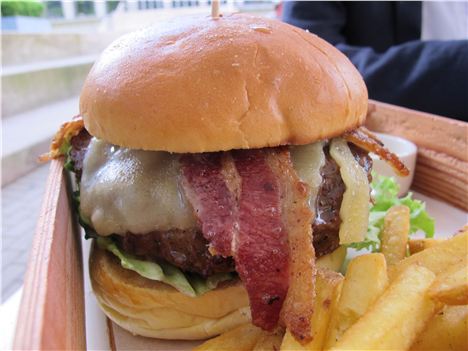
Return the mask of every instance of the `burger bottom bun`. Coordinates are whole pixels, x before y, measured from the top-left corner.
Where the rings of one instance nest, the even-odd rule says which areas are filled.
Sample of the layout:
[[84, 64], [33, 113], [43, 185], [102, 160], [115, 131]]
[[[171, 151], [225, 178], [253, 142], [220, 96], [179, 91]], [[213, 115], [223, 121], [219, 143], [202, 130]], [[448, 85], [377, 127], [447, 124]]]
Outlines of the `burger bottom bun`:
[[175, 339], [192, 340], [205, 339], [219, 334], [250, 321], [250, 314], [248, 296], [243, 286], [239, 280], [223, 284], [218, 288], [197, 297], [190, 297], [179, 292], [170, 286], [159, 282], [147, 279], [130, 270], [122, 268], [116, 257], [93, 243], [89, 264], [92, 287], [99, 303], [106, 315], [118, 325], [134, 334], [163, 339]]
[[[244, 287], [239, 280], [223, 283], [216, 289], [197, 297], [190, 297], [183, 294], [168, 285], [147, 279], [130, 270], [122, 268], [114, 256], [93, 243], [89, 262], [92, 287], [99, 303], [104, 312], [110, 319], [123, 328], [134, 334], [153, 338], [177, 340], [196, 340], [209, 338], [234, 328], [250, 321], [250, 311], [247, 293]], [[346, 252], [346, 248], [339, 248], [332, 253], [321, 258], [317, 261], [318, 267], [325, 267], [337, 270], [341, 267]]]

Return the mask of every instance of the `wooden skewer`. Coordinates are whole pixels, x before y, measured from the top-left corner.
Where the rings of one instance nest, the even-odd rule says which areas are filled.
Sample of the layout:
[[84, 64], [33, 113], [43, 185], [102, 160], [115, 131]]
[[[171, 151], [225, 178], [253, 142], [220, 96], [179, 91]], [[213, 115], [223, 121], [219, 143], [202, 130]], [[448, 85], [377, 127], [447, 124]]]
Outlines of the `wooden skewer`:
[[211, 5], [211, 14], [212, 18], [218, 18], [220, 17], [219, 8], [219, 0], [212, 0]]

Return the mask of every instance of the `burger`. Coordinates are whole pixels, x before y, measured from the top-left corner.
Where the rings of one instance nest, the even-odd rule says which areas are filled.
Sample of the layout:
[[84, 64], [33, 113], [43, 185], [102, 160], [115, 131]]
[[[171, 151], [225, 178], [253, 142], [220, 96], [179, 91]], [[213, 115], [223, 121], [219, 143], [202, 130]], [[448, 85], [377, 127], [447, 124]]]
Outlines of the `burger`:
[[165, 339], [205, 339], [249, 321], [266, 330], [285, 327], [300, 341], [310, 340], [310, 318], [313, 312], [314, 286], [317, 267], [339, 268], [345, 254], [345, 245], [362, 240], [367, 228], [372, 160], [367, 153], [376, 152], [404, 173], [404, 167], [363, 125], [366, 116], [368, 97], [366, 87], [359, 73], [345, 56], [319, 37], [275, 20], [239, 14], [218, 17], [191, 17], [167, 22], [123, 36], [109, 46], [95, 63], [84, 84], [80, 99], [80, 115], [63, 125], [53, 141], [48, 158], [66, 157], [65, 167], [76, 174], [76, 209], [87, 236], [94, 241], [89, 263], [92, 286], [97, 299], [105, 314], [117, 324], [135, 334]]

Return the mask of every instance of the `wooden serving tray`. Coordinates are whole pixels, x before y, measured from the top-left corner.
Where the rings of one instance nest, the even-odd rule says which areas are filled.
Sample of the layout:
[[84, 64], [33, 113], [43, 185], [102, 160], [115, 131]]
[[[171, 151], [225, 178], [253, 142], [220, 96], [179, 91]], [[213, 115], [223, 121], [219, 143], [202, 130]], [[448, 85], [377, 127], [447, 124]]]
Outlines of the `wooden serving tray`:
[[412, 188], [422, 193], [444, 201], [468, 212], [468, 123], [455, 120], [374, 101], [370, 101], [366, 125], [372, 131], [398, 135], [414, 142], [418, 147], [417, 163]]
[[[60, 349], [59, 350], [86, 349], [86, 337], [83, 272], [81, 245], [81, 234], [71, 209], [69, 176], [64, 173], [62, 161], [54, 160], [51, 164], [43, 205], [37, 227], [25, 280], [14, 343], [14, 349], [33, 350]], [[372, 130], [401, 136], [414, 142], [418, 147], [418, 157], [413, 186], [418, 192], [443, 201], [468, 212], [468, 123], [462, 122], [373, 101], [370, 101], [367, 121], [366, 125]], [[132, 340], [128, 334], [108, 321], [109, 349], [130, 349]], [[165, 343], [158, 343], [165, 349], [188, 349], [189, 343], [179, 342]], [[150, 348], [145, 338], [139, 338], [138, 347]]]

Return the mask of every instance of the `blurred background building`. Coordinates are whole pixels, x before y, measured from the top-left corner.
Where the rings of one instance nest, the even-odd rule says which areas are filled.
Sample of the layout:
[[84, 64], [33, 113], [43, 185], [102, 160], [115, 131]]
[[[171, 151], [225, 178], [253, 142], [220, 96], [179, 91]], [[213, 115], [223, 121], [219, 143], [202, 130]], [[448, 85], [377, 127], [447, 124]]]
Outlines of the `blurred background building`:
[[[111, 41], [124, 33], [174, 17], [195, 14], [210, 14], [211, 0], [165, 1], [133, 1], [129, 0], [115, 1], [73, 1], [69, 0], [53, 1], [28, 1], [1, 1], [2, 28], [1, 41], [1, 62], [2, 170], [1, 174], [2, 194], [2, 246], [1, 255], [2, 277], [1, 302], [5, 300], [21, 286], [47, 177], [47, 165], [37, 164], [37, 157], [46, 151], [53, 135], [61, 123], [78, 114], [78, 98], [83, 81], [97, 56]], [[221, 0], [221, 13], [251, 12], [275, 18], [278, 1], [253, 1]]]

